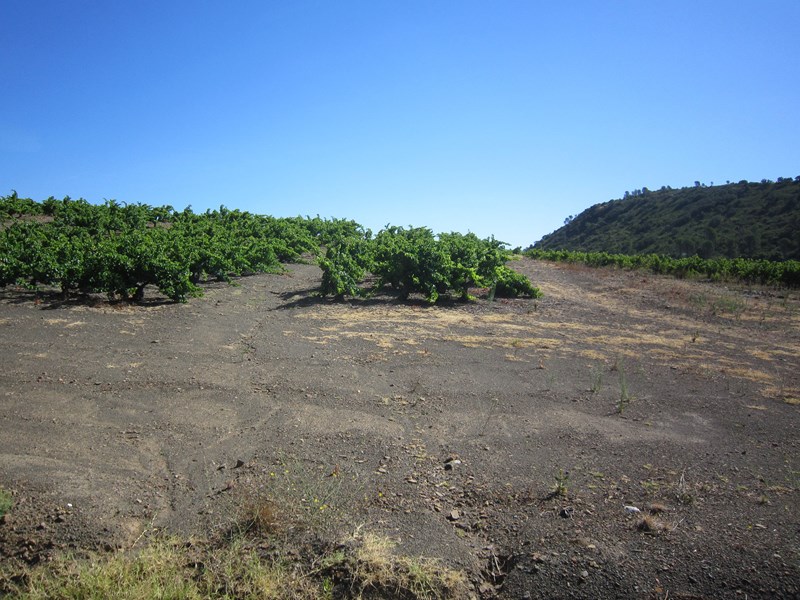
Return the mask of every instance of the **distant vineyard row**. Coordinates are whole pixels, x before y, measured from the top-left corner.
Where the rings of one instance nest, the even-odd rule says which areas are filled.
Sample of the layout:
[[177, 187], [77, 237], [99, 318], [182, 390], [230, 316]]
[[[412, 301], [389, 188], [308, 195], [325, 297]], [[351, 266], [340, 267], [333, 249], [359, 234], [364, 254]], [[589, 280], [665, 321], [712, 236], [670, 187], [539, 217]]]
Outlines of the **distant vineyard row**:
[[[452, 291], [463, 300], [469, 299], [469, 289], [475, 287], [490, 288], [489, 297], [540, 297], [540, 290], [532, 285], [528, 278], [512, 270], [505, 264], [511, 256], [504, 243], [491, 238], [481, 240], [473, 234], [443, 233], [436, 236], [427, 228], [386, 227], [373, 238], [368, 235], [363, 238], [340, 238], [328, 244], [325, 255], [319, 261], [323, 274], [321, 292], [338, 297], [351, 296], [368, 296], [387, 286], [399, 291], [401, 298], [406, 298], [412, 293], [421, 293], [431, 304]], [[368, 273], [376, 276], [377, 280], [372, 286], [363, 286]]]
[[704, 277], [714, 281], [737, 281], [746, 283], [788, 287], [800, 287], [800, 261], [793, 260], [776, 262], [767, 260], [738, 258], [734, 259], [719, 258], [711, 259], [703, 259], [696, 256], [684, 258], [673, 258], [657, 254], [637, 255], [613, 254], [602, 252], [586, 252], [562, 250], [548, 250], [530, 249], [523, 252], [527, 256], [534, 259], [581, 264], [596, 267], [611, 266], [630, 270], [643, 269], [659, 274], [665, 274], [681, 278]]
[[[83, 200], [49, 198], [42, 203], [12, 195], [0, 198], [0, 286], [17, 285], [37, 290], [42, 286], [59, 288], [65, 296], [75, 293], [104, 293], [111, 299], [142, 300], [147, 286], [154, 286], [173, 301], [182, 302], [202, 294], [201, 283], [210, 279], [230, 281], [232, 277], [261, 272], [282, 272], [284, 263], [299, 260], [302, 256], [315, 257], [323, 271], [320, 293], [337, 297], [369, 295], [389, 285], [404, 297], [419, 292], [431, 303], [453, 292], [466, 300], [470, 286], [487, 287], [501, 296], [539, 295], [528, 279], [505, 266], [510, 254], [499, 241], [454, 233], [434, 235], [428, 228], [387, 227], [374, 236], [354, 221], [303, 217], [284, 218], [256, 215], [224, 207], [197, 215], [189, 209], [178, 211], [169, 206], [156, 207], [108, 201], [99, 206]], [[377, 279], [371, 286], [363, 284], [368, 274]]]

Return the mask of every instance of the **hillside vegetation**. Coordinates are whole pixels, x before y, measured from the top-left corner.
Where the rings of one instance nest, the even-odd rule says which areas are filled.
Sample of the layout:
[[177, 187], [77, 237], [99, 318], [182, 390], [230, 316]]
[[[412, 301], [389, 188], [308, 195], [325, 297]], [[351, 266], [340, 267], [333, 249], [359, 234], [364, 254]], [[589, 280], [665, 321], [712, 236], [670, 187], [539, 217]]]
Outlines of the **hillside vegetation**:
[[626, 193], [624, 198], [594, 205], [575, 217], [567, 218], [564, 226], [542, 238], [533, 248], [544, 250], [565, 250], [627, 254], [658, 254], [673, 257], [699, 256], [703, 258], [738, 257], [774, 260], [800, 259], [800, 178], [780, 178], [774, 181], [732, 183], [707, 186], [696, 182], [694, 187], [675, 189], [664, 187], [655, 192], [645, 188]]

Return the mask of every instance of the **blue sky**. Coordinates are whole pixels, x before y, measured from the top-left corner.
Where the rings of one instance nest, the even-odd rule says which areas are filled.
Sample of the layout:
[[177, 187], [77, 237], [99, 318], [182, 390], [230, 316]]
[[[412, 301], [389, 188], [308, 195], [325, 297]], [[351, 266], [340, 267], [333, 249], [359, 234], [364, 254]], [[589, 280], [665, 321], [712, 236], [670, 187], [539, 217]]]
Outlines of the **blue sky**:
[[376, 231], [386, 224], [427, 226], [436, 231], [471, 231], [525, 247], [561, 225], [567, 216], [636, 188], [800, 176], [800, 4], [797, 0], [540, 2], [534, 1], [198, 1], [2, 0], [3, 50], [0, 54], [0, 191], [42, 200], [50, 196], [190, 206], [197, 212], [223, 205], [262, 214], [352, 218]]

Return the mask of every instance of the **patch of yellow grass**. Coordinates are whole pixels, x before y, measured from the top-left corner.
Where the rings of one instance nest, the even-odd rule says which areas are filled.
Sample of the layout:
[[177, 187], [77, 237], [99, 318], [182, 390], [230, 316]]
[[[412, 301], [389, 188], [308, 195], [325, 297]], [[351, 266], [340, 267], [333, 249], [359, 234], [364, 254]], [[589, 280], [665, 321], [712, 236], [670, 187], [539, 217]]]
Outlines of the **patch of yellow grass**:
[[173, 539], [155, 541], [138, 552], [131, 551], [93, 556], [89, 559], [77, 559], [65, 554], [48, 563], [26, 569], [20, 581], [19, 574], [0, 569], [0, 589], [13, 597], [33, 600], [55, 598], [112, 598], [124, 600], [138, 600], [142, 598], [178, 598], [190, 600], [209, 600], [219, 598], [257, 598], [265, 600], [320, 600], [332, 598], [334, 579], [342, 579], [352, 597], [395, 597], [427, 599], [453, 599], [470, 597], [471, 587], [464, 573], [448, 569], [435, 560], [394, 555], [392, 543], [386, 538], [368, 533], [362, 539], [345, 544], [346, 549], [310, 558], [302, 563], [279, 557], [263, 558], [256, 548], [239, 539], [222, 548]]
[[599, 361], [603, 361], [609, 358], [608, 352], [592, 349], [580, 350], [580, 355], [590, 359]]
[[354, 581], [358, 586], [357, 598], [368, 590], [394, 592], [398, 597], [427, 598], [465, 598], [469, 596], [470, 586], [463, 573], [446, 568], [437, 561], [421, 558], [413, 558], [393, 555], [394, 544], [387, 538], [367, 533], [356, 551], [356, 561], [353, 570]]
[[678, 338], [672, 338], [656, 335], [643, 333], [634, 336], [618, 335], [610, 335], [608, 334], [596, 336], [586, 337], [584, 341], [588, 343], [596, 344], [600, 346], [616, 348], [626, 347], [645, 346], [662, 349], [666, 348], [675, 350], [682, 349], [685, 345], [685, 340]]
[[756, 382], [765, 383], [769, 383], [773, 381], [774, 377], [772, 374], [752, 368], [742, 367], [733, 367], [735, 368], [726, 367], [723, 371], [727, 374], [736, 376]]
[[748, 349], [747, 352], [752, 356], [759, 359], [768, 361], [770, 360], [774, 360], [775, 354], [774, 352], [771, 352], [760, 349]]
[[608, 330], [607, 328], [599, 326], [580, 323], [560, 322], [546, 322], [538, 321], [534, 323], [536, 329], [550, 329], [557, 330], [562, 333], [567, 332], [574, 332], [579, 333], [582, 335], [591, 332], [600, 333]]
[[761, 361], [777, 365], [775, 358], [794, 358], [800, 350], [790, 344], [755, 344], [751, 333], [734, 325], [713, 335], [706, 331], [708, 324], [693, 317], [638, 308], [621, 297], [611, 298], [576, 288], [550, 290], [549, 296], [580, 294], [588, 302], [617, 308], [633, 319], [643, 321], [622, 327], [615, 323], [546, 320], [547, 313], [518, 314], [501, 311], [476, 312], [438, 307], [329, 305], [300, 313], [297, 317], [319, 322], [319, 329], [307, 340], [320, 344], [332, 343], [341, 338], [359, 339], [375, 344], [381, 351], [404, 352], [403, 348], [424, 344], [429, 340], [440, 340], [471, 348], [495, 348], [515, 351], [503, 353], [505, 360], [528, 359], [531, 349], [556, 351], [561, 354], [573, 353], [595, 361], [608, 361], [610, 357], [654, 359], [664, 364], [706, 374], [741, 378], [761, 385], [764, 396], [781, 396], [776, 382], [781, 373], [767, 372]]

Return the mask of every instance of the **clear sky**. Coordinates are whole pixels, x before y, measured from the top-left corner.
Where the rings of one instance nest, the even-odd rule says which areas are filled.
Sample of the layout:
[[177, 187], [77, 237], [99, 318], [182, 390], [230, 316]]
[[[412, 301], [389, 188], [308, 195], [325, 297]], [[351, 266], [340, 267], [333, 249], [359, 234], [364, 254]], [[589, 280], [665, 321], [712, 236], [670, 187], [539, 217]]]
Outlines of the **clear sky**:
[[424, 225], [439, 231], [471, 231], [525, 247], [561, 225], [566, 217], [634, 189], [800, 176], [800, 0], [587, 1], [349, 0], [172, 1], [168, 0], [0, 0], [3, 39], [0, 63], [0, 191], [41, 200], [51, 196], [191, 206], [196, 213], [223, 205], [261, 214], [352, 218], [375, 231], [386, 225]]

